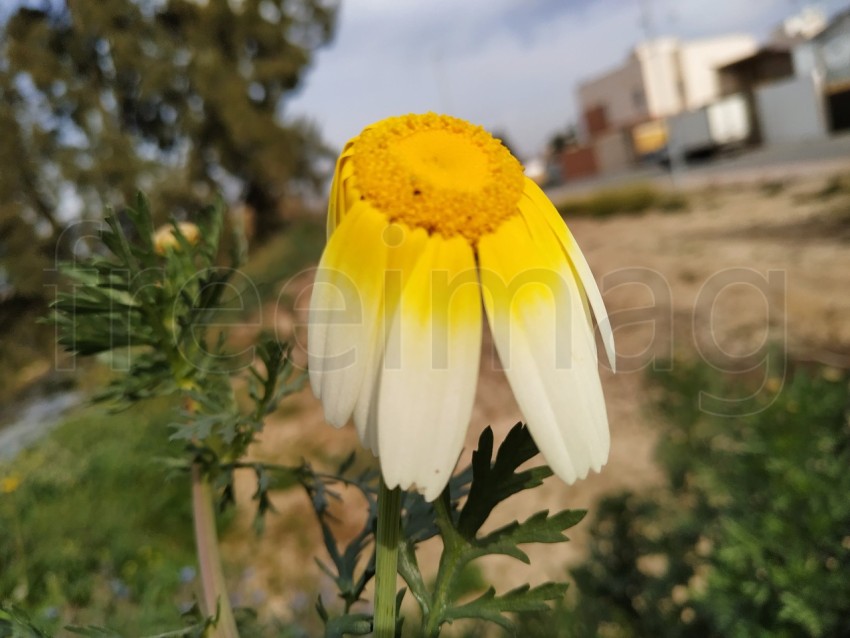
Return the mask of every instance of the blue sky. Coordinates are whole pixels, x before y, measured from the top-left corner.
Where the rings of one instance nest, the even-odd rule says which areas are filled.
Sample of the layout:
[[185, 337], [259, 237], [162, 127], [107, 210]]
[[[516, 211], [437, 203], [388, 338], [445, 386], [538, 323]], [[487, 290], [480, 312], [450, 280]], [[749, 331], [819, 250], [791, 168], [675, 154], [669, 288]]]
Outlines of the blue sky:
[[[576, 119], [575, 88], [578, 82], [619, 64], [642, 37], [641, 8], [648, 5], [655, 34], [692, 38], [744, 31], [762, 38], [781, 20], [809, 4], [805, 0], [342, 0], [336, 40], [318, 54], [299, 91], [286, 105], [287, 115], [312, 117], [332, 145], [340, 147], [369, 123], [391, 115], [432, 110], [460, 116], [505, 134], [525, 159], [542, 149], [551, 135]], [[64, 0], [0, 0], [0, 20], [19, 4], [59, 3]], [[850, 0], [815, 0], [812, 4], [830, 14], [850, 6]]]
[[[521, 154], [528, 156], [541, 149], [552, 134], [575, 119], [574, 93], [577, 82], [620, 63], [641, 37], [641, 6], [648, 3], [656, 34], [691, 38], [735, 32], [751, 33], [762, 38], [782, 19], [806, 4], [801, 0], [343, 0], [336, 41], [318, 54], [299, 94], [288, 102], [287, 113], [311, 116], [320, 126], [329, 142], [339, 147], [369, 123], [390, 115], [431, 110], [450, 113], [506, 133]], [[849, 0], [823, 0], [815, 4], [830, 14], [849, 5]]]

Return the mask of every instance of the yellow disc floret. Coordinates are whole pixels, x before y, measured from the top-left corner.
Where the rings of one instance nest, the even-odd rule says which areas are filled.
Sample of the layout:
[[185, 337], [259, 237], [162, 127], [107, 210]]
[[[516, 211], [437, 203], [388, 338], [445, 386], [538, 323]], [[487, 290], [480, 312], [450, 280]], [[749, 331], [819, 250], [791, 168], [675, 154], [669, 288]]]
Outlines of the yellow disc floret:
[[353, 154], [355, 188], [361, 198], [396, 222], [419, 228], [447, 237], [462, 235], [473, 245], [483, 235], [493, 231], [505, 220], [516, 214], [524, 183], [523, 168], [504, 146], [482, 128], [456, 118], [430, 113], [389, 118], [367, 129], [356, 139]]

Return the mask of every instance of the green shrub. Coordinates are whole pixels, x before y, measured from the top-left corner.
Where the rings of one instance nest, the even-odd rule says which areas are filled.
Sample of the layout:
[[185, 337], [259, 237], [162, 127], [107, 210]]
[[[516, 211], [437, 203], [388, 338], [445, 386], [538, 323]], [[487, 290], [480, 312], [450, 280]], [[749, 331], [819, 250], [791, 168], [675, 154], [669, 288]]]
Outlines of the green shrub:
[[796, 637], [840, 638], [850, 635], [850, 471], [850, 392], [847, 375], [832, 370], [796, 371], [779, 394], [762, 401], [762, 410], [745, 416], [723, 417], [702, 413], [695, 407], [699, 391], [730, 390], [730, 381], [706, 365], [678, 369], [657, 378], [664, 391], [660, 406], [667, 420], [658, 451], [659, 460], [669, 477], [669, 488], [654, 494], [625, 493], [605, 500], [596, 510], [589, 561], [573, 573], [578, 589], [576, 605], [561, 612], [570, 621], [571, 629], [552, 627], [527, 635], [572, 636], [773, 638]]
[[58, 428], [49, 437], [8, 464], [0, 466], [0, 478], [7, 480], [0, 501], [0, 604], [16, 604], [29, 613], [33, 621], [53, 632], [68, 623], [104, 623], [129, 635], [180, 624], [180, 605], [193, 602], [193, 593], [185, 581], [194, 564], [188, 479], [163, 480], [168, 471], [153, 458], [175, 455], [175, 444], [168, 442], [168, 423], [174, 414], [164, 402], [146, 402], [142, 411], [111, 414], [100, 408], [87, 408]]

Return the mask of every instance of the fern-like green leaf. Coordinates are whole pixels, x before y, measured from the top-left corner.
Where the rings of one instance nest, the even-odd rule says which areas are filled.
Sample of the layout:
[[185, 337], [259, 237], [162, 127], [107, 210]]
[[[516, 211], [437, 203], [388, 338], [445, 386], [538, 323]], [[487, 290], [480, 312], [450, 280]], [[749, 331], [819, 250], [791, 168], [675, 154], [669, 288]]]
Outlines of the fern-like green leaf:
[[482, 595], [469, 603], [451, 608], [443, 615], [443, 619], [448, 622], [463, 618], [485, 620], [499, 625], [508, 631], [514, 631], [514, 623], [504, 614], [511, 613], [541, 611], [548, 610], [548, 602], [562, 599], [569, 585], [562, 583], [546, 583], [532, 589], [529, 585], [524, 585], [508, 592], [501, 596], [497, 596], [495, 590], [491, 587]]

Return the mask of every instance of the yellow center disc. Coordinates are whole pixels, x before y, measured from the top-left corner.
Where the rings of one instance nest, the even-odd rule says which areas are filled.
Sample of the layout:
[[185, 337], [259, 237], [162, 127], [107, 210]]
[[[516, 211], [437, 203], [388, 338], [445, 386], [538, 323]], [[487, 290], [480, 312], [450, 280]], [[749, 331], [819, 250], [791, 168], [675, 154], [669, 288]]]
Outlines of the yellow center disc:
[[461, 235], [474, 245], [482, 235], [493, 231], [505, 220], [515, 214], [524, 184], [523, 168], [504, 146], [483, 129], [460, 119], [431, 113], [422, 115], [408, 115], [386, 119], [367, 129], [356, 140], [352, 157], [356, 187], [361, 197], [392, 220], [448, 237]]

